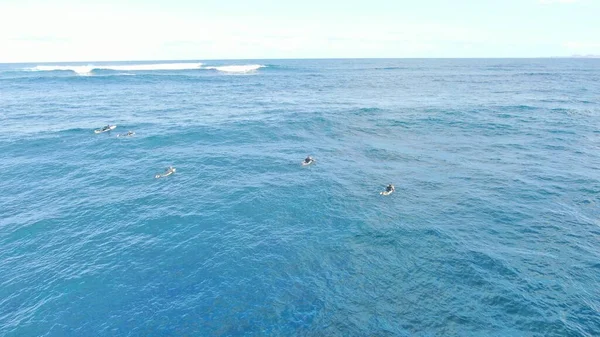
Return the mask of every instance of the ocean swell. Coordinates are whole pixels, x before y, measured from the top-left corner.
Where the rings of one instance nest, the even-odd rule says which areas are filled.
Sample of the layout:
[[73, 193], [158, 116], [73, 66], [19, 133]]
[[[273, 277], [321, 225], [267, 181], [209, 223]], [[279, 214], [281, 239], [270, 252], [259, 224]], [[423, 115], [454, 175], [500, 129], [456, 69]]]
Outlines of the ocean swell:
[[34, 67], [23, 69], [27, 71], [48, 72], [71, 72], [81, 76], [90, 76], [102, 72], [111, 71], [125, 72], [148, 71], [171, 71], [194, 70], [214, 70], [225, 73], [236, 73], [241, 74], [254, 72], [261, 68], [267, 67], [264, 65], [255, 64], [241, 65], [227, 65], [203, 67], [203, 63], [195, 62], [197, 63], [168, 63], [146, 64], [119, 64], [97, 65], [90, 64], [88, 65], [38, 65]]
[[68, 71], [73, 72], [79, 75], [91, 75], [94, 71], [99, 70], [128, 71], [163, 71], [168, 70], [172, 71], [177, 70], [186, 70], [201, 69], [202, 63], [195, 62], [197, 63], [169, 63], [147, 64], [108, 65], [40, 65], [27, 69], [31, 71]]
[[253, 72], [261, 68], [262, 68], [266, 67], [264, 65], [253, 64], [249, 65], [234, 65], [220, 66], [216, 66], [206, 67], [205, 69], [215, 70], [228, 73], [246, 73]]

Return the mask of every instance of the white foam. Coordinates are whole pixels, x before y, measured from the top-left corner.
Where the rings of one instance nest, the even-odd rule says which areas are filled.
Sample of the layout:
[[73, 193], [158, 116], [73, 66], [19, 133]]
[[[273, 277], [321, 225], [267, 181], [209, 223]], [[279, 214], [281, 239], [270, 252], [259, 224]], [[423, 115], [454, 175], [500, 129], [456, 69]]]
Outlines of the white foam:
[[145, 64], [129, 65], [99, 66], [94, 69], [103, 69], [123, 71], [142, 71], [165, 70], [183, 70], [200, 69], [203, 63], [163, 63], [161, 64]]
[[35, 71], [71, 71], [76, 73], [80, 75], [90, 75], [94, 67], [89, 65], [87, 66], [37, 66], [28, 70]]
[[266, 66], [262, 65], [253, 64], [251, 65], [234, 65], [224, 66], [206, 67], [206, 69], [212, 69], [217, 70], [222, 72], [233, 73], [246, 73], [255, 71], [261, 68], [263, 68]]
[[55, 65], [42, 65], [27, 69], [33, 71], [71, 71], [76, 73], [79, 75], [90, 75], [95, 70], [104, 70], [127, 71], [145, 71], [168, 70], [181, 70], [200, 69], [203, 63], [160, 63], [158, 64], [140, 64], [118, 65], [88, 65], [84, 66], [78, 65], [67, 65], [63, 66]]

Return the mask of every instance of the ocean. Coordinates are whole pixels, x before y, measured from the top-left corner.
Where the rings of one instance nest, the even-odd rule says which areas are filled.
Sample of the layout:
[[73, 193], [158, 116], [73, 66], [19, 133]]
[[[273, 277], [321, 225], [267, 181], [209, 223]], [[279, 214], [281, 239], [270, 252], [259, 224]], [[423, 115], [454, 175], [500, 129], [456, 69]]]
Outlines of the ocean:
[[[48, 64], [0, 64], [0, 160], [0, 336], [600, 336], [600, 59], [334, 59], [330, 60], [266, 60], [111, 62]], [[118, 125], [112, 132], [94, 134], [94, 130], [109, 124]], [[154, 179], [170, 165], [177, 169], [171, 176]], [[387, 197], [379, 194], [391, 182], [396, 191]], [[300, 165], [308, 154], [316, 160], [312, 166]], [[116, 136], [134, 130], [132, 138]]]

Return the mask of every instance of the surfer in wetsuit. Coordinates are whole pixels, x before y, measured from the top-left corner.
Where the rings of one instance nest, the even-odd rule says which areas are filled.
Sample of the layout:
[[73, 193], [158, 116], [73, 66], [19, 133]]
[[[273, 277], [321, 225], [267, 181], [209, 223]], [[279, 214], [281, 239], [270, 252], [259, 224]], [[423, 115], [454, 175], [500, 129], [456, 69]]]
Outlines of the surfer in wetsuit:
[[135, 132], [131, 131], [129, 131], [125, 134], [118, 134], [117, 137], [129, 137], [135, 135]]
[[389, 184], [386, 188], [386, 192], [390, 193], [391, 192], [395, 190], [394, 186], [391, 184]]
[[173, 166], [169, 166], [163, 174], [157, 174], [156, 173], [155, 178], [159, 178], [168, 176], [175, 172], [176, 171], [174, 167]]
[[304, 163], [307, 164], [313, 161], [312, 157], [311, 156], [307, 156], [307, 158], [305, 158]]

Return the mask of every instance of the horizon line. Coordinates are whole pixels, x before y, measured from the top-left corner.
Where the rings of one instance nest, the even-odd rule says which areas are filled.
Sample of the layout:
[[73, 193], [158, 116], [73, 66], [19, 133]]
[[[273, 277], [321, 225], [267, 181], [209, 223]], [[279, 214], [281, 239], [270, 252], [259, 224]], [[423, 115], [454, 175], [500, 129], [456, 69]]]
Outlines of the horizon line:
[[0, 64], [23, 64], [46, 63], [97, 63], [120, 62], [191, 62], [214, 61], [239, 61], [284, 60], [398, 60], [441, 59], [447, 60], [454, 59], [458, 60], [465, 59], [538, 59], [599, 59], [600, 55], [591, 54], [589, 55], [551, 56], [521, 57], [516, 56], [506, 57], [329, 57], [285, 58], [218, 58], [196, 59], [148, 59], [126, 60], [87, 60], [77, 61], [73, 60], [67, 61], [41, 61], [19, 62], [0, 62]]

